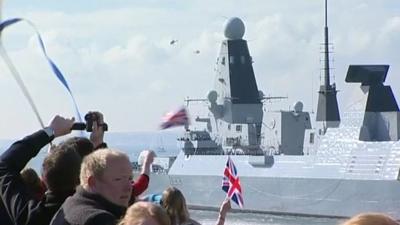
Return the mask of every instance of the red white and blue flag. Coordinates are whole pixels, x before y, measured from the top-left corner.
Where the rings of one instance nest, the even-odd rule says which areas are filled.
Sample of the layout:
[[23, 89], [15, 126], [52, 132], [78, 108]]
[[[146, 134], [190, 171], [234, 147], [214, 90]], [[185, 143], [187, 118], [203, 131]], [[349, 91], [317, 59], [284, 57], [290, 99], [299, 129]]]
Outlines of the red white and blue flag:
[[233, 162], [229, 156], [228, 157], [228, 158], [224, 172], [224, 175], [222, 183], [222, 189], [226, 192], [228, 197], [237, 204], [241, 208], [243, 208], [244, 202], [243, 203], [242, 191], [238, 174], [237, 175], [237, 170]]
[[160, 124], [161, 129], [165, 129], [177, 126], [181, 126], [188, 125], [189, 121], [189, 119], [187, 111], [185, 107], [183, 107], [178, 110], [169, 112], [163, 117], [161, 125]]

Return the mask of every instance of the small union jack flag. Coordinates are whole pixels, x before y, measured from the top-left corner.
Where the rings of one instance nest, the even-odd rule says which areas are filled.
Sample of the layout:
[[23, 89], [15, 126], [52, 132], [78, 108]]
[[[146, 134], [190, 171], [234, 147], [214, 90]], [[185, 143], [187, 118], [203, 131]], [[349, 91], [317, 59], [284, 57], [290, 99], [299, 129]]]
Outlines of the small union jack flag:
[[161, 125], [160, 124], [161, 129], [166, 129], [172, 127], [179, 126], [183, 126], [188, 124], [189, 122], [189, 120], [187, 112], [185, 107], [183, 107], [178, 110], [169, 112], [163, 117]]
[[228, 197], [237, 204], [238, 204], [240, 208], [243, 208], [244, 203], [243, 200], [241, 187], [240, 182], [235, 165], [234, 164], [230, 157], [228, 155], [228, 158], [224, 172], [224, 175], [222, 183], [222, 189], [226, 192]]

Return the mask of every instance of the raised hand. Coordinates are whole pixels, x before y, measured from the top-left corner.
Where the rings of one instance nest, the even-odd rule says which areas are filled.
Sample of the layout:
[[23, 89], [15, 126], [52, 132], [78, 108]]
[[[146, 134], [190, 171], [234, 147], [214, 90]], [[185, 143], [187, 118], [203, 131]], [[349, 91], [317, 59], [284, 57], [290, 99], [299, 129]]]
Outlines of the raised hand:
[[90, 112], [93, 113], [96, 115], [97, 121], [93, 123], [91, 135], [90, 133], [90, 139], [95, 147], [96, 147], [103, 143], [104, 141], [104, 132], [102, 124], [104, 124], [104, 118], [102, 113], [96, 111], [94, 112]]
[[49, 125], [49, 127], [53, 129], [54, 131], [54, 136], [57, 137], [65, 135], [70, 133], [71, 131], [71, 129], [75, 120], [72, 116], [71, 120], [58, 115], [56, 115], [51, 121]]

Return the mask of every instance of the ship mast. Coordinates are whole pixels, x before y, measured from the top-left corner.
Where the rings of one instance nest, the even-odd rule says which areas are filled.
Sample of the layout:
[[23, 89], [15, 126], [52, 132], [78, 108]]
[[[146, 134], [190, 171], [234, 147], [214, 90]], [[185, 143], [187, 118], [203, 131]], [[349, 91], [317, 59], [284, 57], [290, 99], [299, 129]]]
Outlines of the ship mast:
[[324, 38], [324, 82], [320, 87], [318, 100], [317, 115], [317, 122], [322, 122], [323, 128], [322, 133], [326, 132], [327, 128], [332, 127], [338, 127], [340, 123], [340, 117], [337, 99], [336, 95], [337, 93], [336, 86], [333, 82], [332, 86], [330, 82], [329, 47], [329, 40], [327, 10], [327, 0], [325, 0], [325, 15]]
[[324, 48], [325, 52], [324, 50], [325, 55], [324, 60], [324, 81], [325, 87], [330, 87], [330, 76], [329, 57], [329, 38], [328, 34], [327, 15], [327, 0], [325, 0], [325, 18], [324, 37], [325, 37]]

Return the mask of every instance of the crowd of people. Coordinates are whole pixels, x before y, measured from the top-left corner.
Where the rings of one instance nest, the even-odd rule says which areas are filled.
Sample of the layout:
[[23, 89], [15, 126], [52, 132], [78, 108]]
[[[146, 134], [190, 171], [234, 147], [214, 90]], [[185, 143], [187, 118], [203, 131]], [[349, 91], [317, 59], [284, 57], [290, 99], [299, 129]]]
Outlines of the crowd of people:
[[[72, 137], [56, 145], [52, 145], [42, 164], [42, 173], [40, 177], [32, 168], [25, 168], [28, 162], [38, 154], [40, 150], [55, 138], [69, 134], [74, 123], [74, 118], [69, 119], [59, 116], [55, 116], [48, 126], [14, 143], [0, 155], [0, 224], [5, 225], [138, 225], [199, 225], [197, 221], [190, 217], [185, 198], [181, 191], [174, 187], [169, 187], [160, 195], [155, 195], [142, 199], [138, 197], [147, 189], [150, 178], [150, 168], [155, 156], [154, 152], [146, 150], [141, 173], [133, 182], [132, 165], [128, 156], [123, 152], [109, 148], [104, 141], [103, 116], [100, 112], [93, 112], [97, 119], [93, 124], [92, 131], [89, 139], [81, 137]], [[367, 213], [358, 215], [344, 222], [343, 225], [400, 225], [397, 221], [384, 214]], [[231, 208], [229, 199], [222, 202], [216, 224], [223, 225], [227, 214]]]
[[[127, 155], [120, 151], [109, 148], [104, 141], [104, 118], [100, 112], [90, 112], [95, 114], [97, 118], [93, 125], [90, 138], [78, 137], [69, 138], [56, 145], [51, 144], [48, 154], [42, 162], [42, 171], [40, 176], [32, 168], [26, 168], [28, 162], [38, 154], [40, 150], [55, 139], [70, 133], [74, 123], [74, 118], [54, 117], [48, 126], [15, 142], [5, 151], [0, 155], [0, 224], [25, 225], [115, 225], [119, 224], [130, 225], [138, 224], [157, 225], [167, 225], [200, 224], [194, 220], [190, 219], [185, 200], [181, 192], [175, 188], [166, 189], [165, 204], [162, 205], [144, 201], [138, 198], [147, 188], [150, 180], [150, 168], [155, 156], [153, 151], [145, 151], [142, 170], [136, 181], [133, 181], [132, 165]], [[221, 207], [220, 214], [216, 223], [220, 225], [224, 224], [225, 217], [230, 208], [230, 201], [224, 201]], [[176, 200], [180, 204], [175, 204]]]

